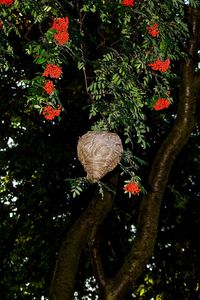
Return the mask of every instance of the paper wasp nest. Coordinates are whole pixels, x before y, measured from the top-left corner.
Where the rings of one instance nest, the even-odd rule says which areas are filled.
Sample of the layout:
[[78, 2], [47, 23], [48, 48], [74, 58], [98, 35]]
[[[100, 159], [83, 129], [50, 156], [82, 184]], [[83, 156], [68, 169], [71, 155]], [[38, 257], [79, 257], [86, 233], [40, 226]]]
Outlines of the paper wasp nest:
[[120, 138], [117, 134], [105, 131], [90, 131], [85, 134], [79, 138], [77, 149], [78, 158], [87, 173], [87, 179], [93, 182], [97, 182], [109, 172], [113, 170], [117, 165], [120, 161], [121, 155], [123, 151], [122, 143]]

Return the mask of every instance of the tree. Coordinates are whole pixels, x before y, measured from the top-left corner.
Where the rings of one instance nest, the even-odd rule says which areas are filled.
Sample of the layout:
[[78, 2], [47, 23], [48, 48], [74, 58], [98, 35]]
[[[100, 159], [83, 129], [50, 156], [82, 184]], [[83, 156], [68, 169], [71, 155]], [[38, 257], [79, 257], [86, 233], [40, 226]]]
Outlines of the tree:
[[[182, 219], [187, 202], [176, 178], [169, 178], [171, 169], [195, 128], [197, 121], [200, 80], [198, 62], [200, 16], [199, 3], [194, 1], [187, 4], [183, 1], [121, 1], [89, 1], [23, 1], [1, 1], [1, 47], [2, 79], [1, 83], [2, 97], [2, 169], [1, 182], [3, 219], [2, 229], [6, 228], [4, 235], [5, 245], [2, 249], [2, 269], [6, 274], [2, 280], [5, 293], [2, 299], [40, 297], [47, 294], [53, 272], [55, 256], [57, 261], [50, 289], [50, 299], [73, 299], [74, 291], [80, 294], [86, 280], [96, 277], [99, 298], [107, 300], [131, 299], [132, 290], [139, 297], [162, 297], [169, 284], [157, 284], [146, 269], [145, 284], [140, 281], [145, 268], [152, 257], [152, 265], [159, 270], [162, 263], [154, 262], [152, 256], [162, 252], [162, 239], [158, 239], [158, 243], [154, 251], [157, 235], [162, 237], [162, 228], [166, 234], [168, 221], [172, 225], [169, 217], [160, 220], [163, 227], [158, 227], [158, 223], [163, 199], [168, 193], [176, 199], [179, 213]], [[90, 129], [115, 131], [119, 134], [124, 144], [124, 152], [120, 166], [103, 178], [102, 183], [92, 184], [79, 177], [85, 173], [76, 159], [76, 146], [78, 137]], [[172, 291], [172, 297], [194, 299], [198, 283], [191, 287], [189, 275], [183, 280], [187, 288], [182, 295]], [[128, 198], [123, 193], [123, 187], [130, 193], [142, 193], [134, 201], [134, 207], [120, 203]], [[176, 281], [169, 269], [168, 281]], [[41, 265], [35, 270], [39, 254]], [[177, 252], [189, 247], [177, 247]], [[192, 140], [200, 134], [196, 130]], [[72, 193], [78, 197], [72, 200]], [[158, 292], [151, 291], [158, 286]], [[64, 134], [69, 137], [62, 141]], [[173, 98], [179, 100], [172, 104]], [[171, 204], [165, 201], [168, 208]], [[44, 243], [50, 247], [45, 248]]]

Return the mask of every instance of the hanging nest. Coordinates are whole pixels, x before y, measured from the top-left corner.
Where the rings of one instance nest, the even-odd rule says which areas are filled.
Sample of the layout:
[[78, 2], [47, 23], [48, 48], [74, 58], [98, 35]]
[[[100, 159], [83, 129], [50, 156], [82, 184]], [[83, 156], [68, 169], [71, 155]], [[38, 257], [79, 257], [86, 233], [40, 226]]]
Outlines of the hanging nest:
[[121, 155], [123, 151], [122, 143], [120, 138], [117, 134], [105, 131], [89, 131], [81, 137], [79, 139], [77, 147], [77, 152], [79, 161], [81, 162], [84, 168], [87, 173], [87, 179], [93, 182], [97, 182], [109, 172], [113, 170], [117, 165], [120, 161]]

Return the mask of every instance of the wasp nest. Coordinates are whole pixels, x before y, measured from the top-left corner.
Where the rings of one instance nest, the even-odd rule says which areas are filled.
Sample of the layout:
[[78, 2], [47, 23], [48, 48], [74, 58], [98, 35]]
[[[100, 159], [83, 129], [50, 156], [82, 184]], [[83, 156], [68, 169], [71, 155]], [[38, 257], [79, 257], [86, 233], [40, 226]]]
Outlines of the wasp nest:
[[120, 138], [117, 134], [105, 131], [90, 131], [79, 138], [77, 149], [78, 158], [87, 173], [87, 179], [93, 182], [97, 182], [109, 172], [113, 170], [117, 165], [120, 161], [121, 155], [123, 151], [122, 143]]

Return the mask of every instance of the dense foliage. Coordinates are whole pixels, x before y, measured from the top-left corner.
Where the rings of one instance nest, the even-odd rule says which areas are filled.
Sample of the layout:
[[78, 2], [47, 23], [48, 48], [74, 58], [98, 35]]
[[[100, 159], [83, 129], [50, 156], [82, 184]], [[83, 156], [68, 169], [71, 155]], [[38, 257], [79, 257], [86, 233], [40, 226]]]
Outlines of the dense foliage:
[[[0, 125], [0, 171], [1, 214], [0, 281], [1, 299], [48, 299], [57, 255], [64, 238], [88, 206], [97, 188], [101, 195], [107, 190], [115, 190], [115, 198], [111, 209], [98, 229], [98, 241], [106, 278], [112, 278], [120, 268], [136, 237], [138, 213], [142, 199], [151, 189], [148, 178], [155, 155], [178, 115], [177, 107], [181, 97], [182, 75], [181, 65], [189, 59], [188, 41], [191, 35], [186, 13], [192, 6], [200, 18], [199, 1], [136, 1], [101, 0], [73, 1], [20, 1], [0, 1]], [[199, 299], [200, 279], [200, 268], [198, 236], [200, 221], [200, 192], [198, 184], [200, 176], [198, 110], [195, 129], [173, 165], [163, 198], [156, 245], [152, 256], [143, 273], [130, 289], [124, 299], [185, 299], [194, 300]], [[78, 138], [89, 130], [107, 130], [118, 133], [123, 142], [124, 152], [120, 165], [100, 183], [92, 185], [84, 179], [85, 173], [77, 158], [76, 149]], [[94, 277], [98, 277], [91, 262], [89, 246], [85, 245], [81, 254], [74, 290], [74, 299], [95, 299], [100, 293]], [[109, 181], [112, 174], [120, 176], [117, 183], [111, 186]], [[194, 76], [199, 76], [198, 57], [195, 56]]]

